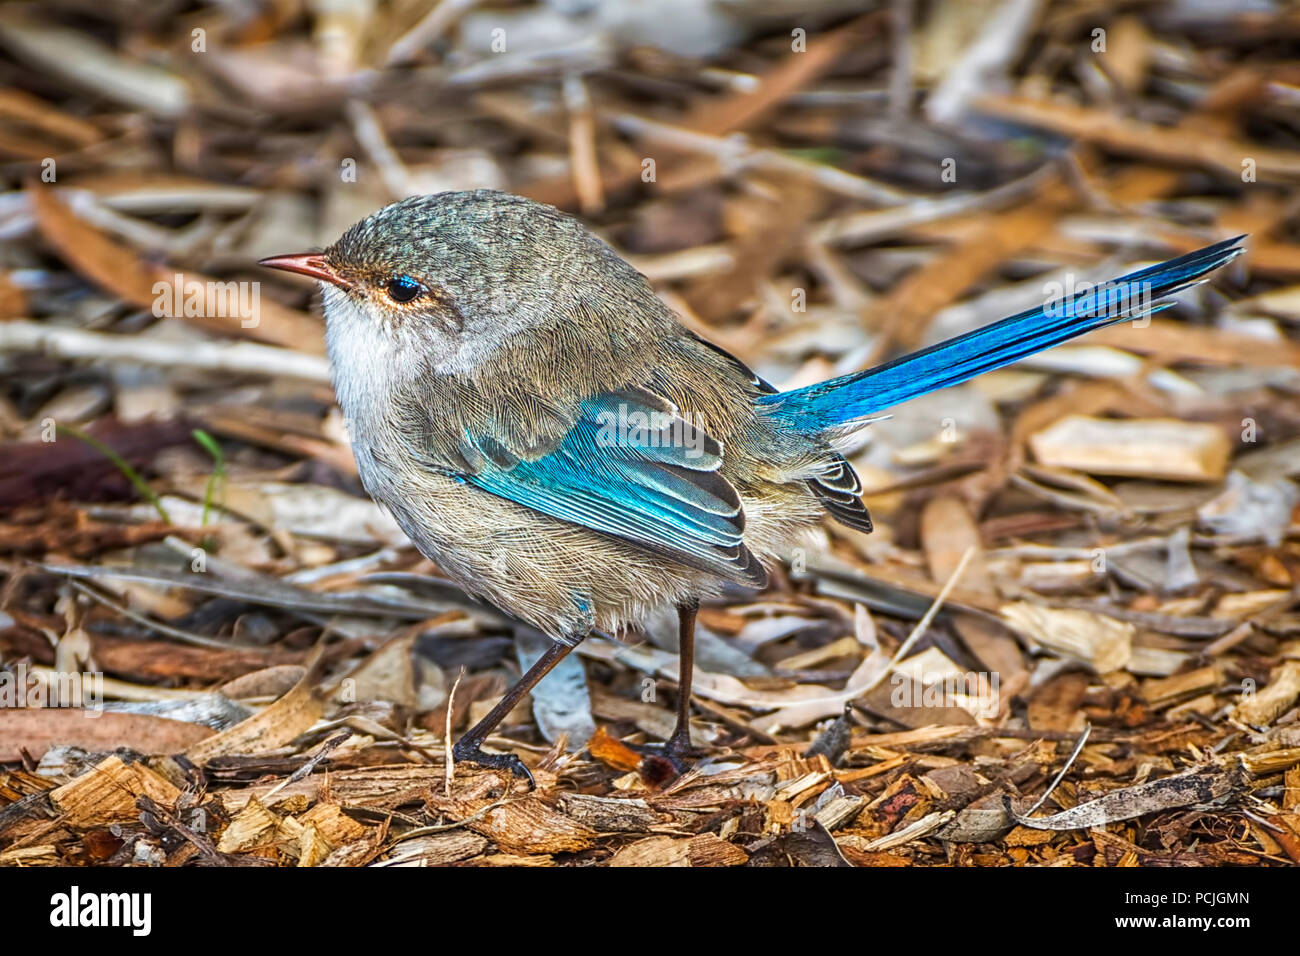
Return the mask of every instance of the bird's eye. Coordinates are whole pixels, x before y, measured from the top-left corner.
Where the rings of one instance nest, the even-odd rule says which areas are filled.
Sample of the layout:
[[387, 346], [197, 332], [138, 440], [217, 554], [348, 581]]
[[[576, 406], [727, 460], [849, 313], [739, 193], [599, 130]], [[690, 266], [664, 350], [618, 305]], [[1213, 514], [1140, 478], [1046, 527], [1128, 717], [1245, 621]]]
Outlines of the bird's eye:
[[407, 303], [413, 300], [423, 291], [423, 287], [418, 281], [407, 275], [403, 275], [392, 278], [388, 282], [386, 288], [387, 295], [397, 303]]

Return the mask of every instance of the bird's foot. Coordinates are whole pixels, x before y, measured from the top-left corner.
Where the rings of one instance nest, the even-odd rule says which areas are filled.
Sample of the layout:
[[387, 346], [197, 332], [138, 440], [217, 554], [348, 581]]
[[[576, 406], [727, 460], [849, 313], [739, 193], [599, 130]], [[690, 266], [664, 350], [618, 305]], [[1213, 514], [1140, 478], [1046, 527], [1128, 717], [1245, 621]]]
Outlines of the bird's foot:
[[482, 750], [479, 742], [462, 738], [453, 747], [452, 756], [457, 763], [471, 763], [485, 768], [509, 770], [513, 776], [526, 779], [529, 791], [535, 789], [535, 781], [529, 769], [515, 753], [488, 753]]
[[[673, 777], [682, 775], [689, 769], [694, 759], [701, 755], [692, 745], [687, 735], [674, 733], [668, 740], [661, 743], [629, 744], [629, 748], [642, 755], [646, 759], [643, 764], [652, 764], [642, 769], [651, 771], [655, 776]], [[669, 773], [661, 772], [670, 769]], [[654, 764], [662, 765], [655, 768]], [[659, 773], [653, 773], [656, 769]]]

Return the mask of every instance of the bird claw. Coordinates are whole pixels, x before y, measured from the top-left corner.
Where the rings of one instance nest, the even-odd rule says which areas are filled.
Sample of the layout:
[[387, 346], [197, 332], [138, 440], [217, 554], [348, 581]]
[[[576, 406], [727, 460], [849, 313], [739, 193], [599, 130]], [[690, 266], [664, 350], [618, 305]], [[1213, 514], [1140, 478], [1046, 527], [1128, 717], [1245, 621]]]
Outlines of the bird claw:
[[671, 766], [676, 775], [680, 776], [690, 769], [690, 762], [701, 754], [691, 746], [688, 738], [675, 735], [663, 743], [627, 744], [630, 749], [647, 757], [664, 761]]
[[514, 776], [526, 780], [529, 790], [536, 789], [535, 781], [529, 769], [515, 753], [494, 754], [483, 751], [478, 743], [461, 740], [453, 748], [453, 758], [458, 763], [470, 763], [491, 769], [500, 769], [509, 770]]

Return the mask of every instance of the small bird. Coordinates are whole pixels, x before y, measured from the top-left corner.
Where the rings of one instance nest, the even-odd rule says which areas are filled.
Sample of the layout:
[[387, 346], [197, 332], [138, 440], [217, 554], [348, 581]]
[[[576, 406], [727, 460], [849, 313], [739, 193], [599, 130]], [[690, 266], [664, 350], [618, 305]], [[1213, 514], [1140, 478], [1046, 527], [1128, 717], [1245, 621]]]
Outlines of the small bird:
[[699, 602], [733, 584], [763, 588], [769, 564], [825, 515], [866, 533], [872, 530], [859, 479], [835, 442], [893, 405], [992, 370], [1095, 329], [1161, 310], [1171, 297], [1242, 253], [1240, 236], [1080, 292], [874, 368], [790, 391], [779, 391], [727, 352], [682, 326], [640, 273], [574, 219], [547, 205], [499, 191], [479, 190], [414, 197], [391, 204], [357, 223], [324, 252], [270, 257], [259, 264], [316, 278], [320, 281], [335, 386], [365, 490], [388, 509], [417, 548], [460, 585], [553, 639], [547, 650], [485, 717], [455, 744], [453, 758], [532, 777], [517, 755], [483, 751], [486, 737], [536, 683], [593, 630], [619, 633], [656, 607], [675, 606], [681, 631], [676, 730], [661, 749], [676, 767], [692, 754], [689, 727], [695, 620]]

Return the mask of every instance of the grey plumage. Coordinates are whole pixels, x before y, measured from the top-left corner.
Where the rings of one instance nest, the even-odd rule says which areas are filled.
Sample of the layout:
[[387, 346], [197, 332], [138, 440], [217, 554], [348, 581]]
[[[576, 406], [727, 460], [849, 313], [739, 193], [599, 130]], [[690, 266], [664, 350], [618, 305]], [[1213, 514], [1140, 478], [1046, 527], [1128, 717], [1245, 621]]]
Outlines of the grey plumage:
[[[798, 533], [820, 519], [824, 504], [865, 525], [852, 469], [826, 442], [782, 431], [755, 409], [754, 396], [769, 389], [736, 359], [681, 327], [641, 275], [580, 224], [550, 207], [499, 192], [477, 191], [413, 198], [388, 206], [353, 227], [323, 255], [350, 288], [324, 285], [329, 348], [338, 392], [365, 486], [395, 517], [420, 550], [466, 587], [559, 640], [575, 640], [593, 625], [616, 631], [654, 606], [714, 593], [726, 580], [762, 584], [762, 562], [778, 555]], [[621, 388], [655, 398], [722, 445], [722, 460], [710, 479], [734, 490], [743, 515], [743, 545], [717, 560], [636, 542], [551, 517], [457, 479], [484, 466], [482, 450], [466, 443], [465, 434], [486, 434], [500, 457], [530, 462], [552, 453], [581, 417], [583, 401]], [[383, 285], [393, 275], [412, 275], [429, 292], [407, 307], [386, 298]]]

